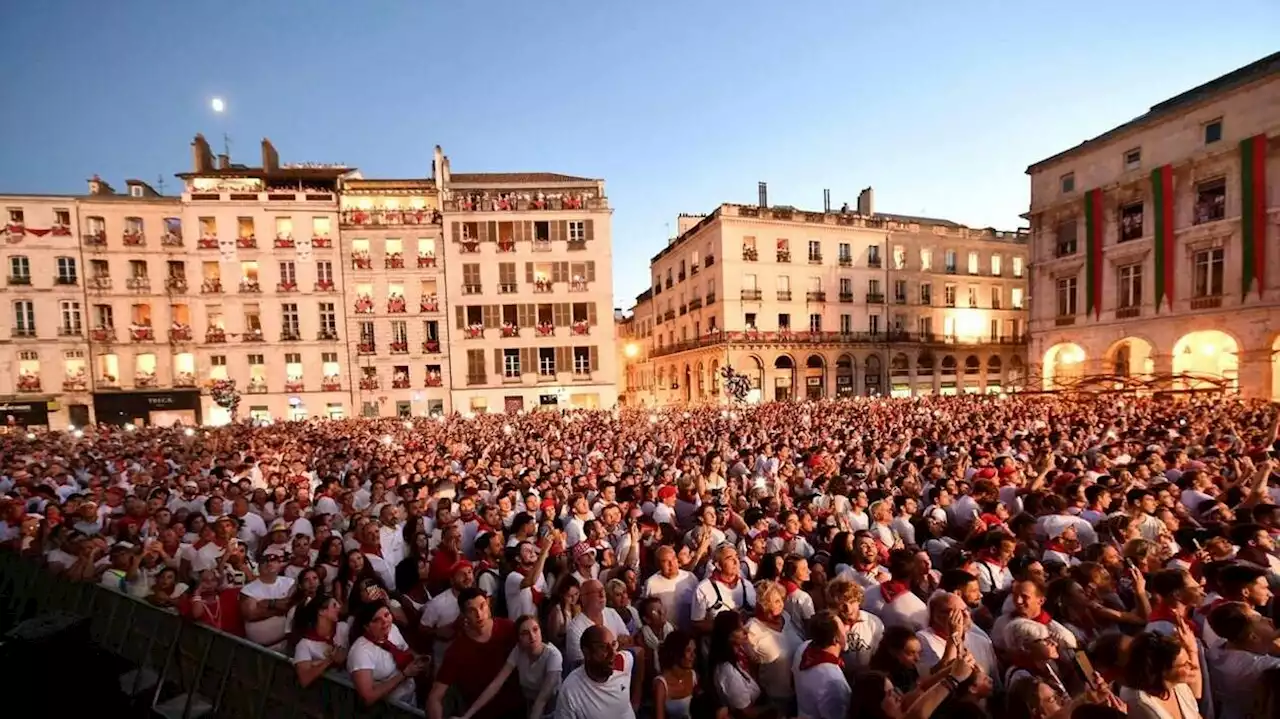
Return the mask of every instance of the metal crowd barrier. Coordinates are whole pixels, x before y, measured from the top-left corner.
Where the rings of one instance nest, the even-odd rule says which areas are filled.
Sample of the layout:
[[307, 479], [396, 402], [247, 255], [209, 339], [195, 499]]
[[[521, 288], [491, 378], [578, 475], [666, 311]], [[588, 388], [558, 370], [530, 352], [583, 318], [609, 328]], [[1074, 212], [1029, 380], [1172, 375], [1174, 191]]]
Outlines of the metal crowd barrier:
[[28, 618], [51, 612], [64, 612], [88, 618], [94, 643], [134, 667], [119, 678], [122, 691], [135, 699], [145, 699], [156, 712], [168, 717], [191, 719], [202, 717], [257, 717], [317, 719], [340, 716], [356, 719], [405, 719], [426, 717], [423, 711], [405, 704], [385, 702], [365, 707], [346, 674], [331, 671], [305, 689], [299, 684], [290, 659], [245, 640], [183, 619], [177, 614], [95, 584], [69, 581], [20, 556], [0, 552], [0, 636]]

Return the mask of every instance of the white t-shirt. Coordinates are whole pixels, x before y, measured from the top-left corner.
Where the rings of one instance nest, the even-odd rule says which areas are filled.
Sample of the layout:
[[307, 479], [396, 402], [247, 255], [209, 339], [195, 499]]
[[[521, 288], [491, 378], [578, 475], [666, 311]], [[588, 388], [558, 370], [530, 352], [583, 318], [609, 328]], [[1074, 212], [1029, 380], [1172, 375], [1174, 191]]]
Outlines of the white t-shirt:
[[886, 627], [905, 626], [915, 631], [923, 629], [928, 623], [928, 609], [924, 602], [909, 590], [904, 590], [890, 602], [885, 602], [882, 585], [867, 590], [862, 605], [862, 609], [878, 616]]
[[716, 667], [713, 677], [713, 683], [722, 702], [730, 708], [736, 710], [741, 710], [754, 704], [761, 694], [761, 688], [749, 674], [736, 664], [732, 662], [723, 662]]
[[[316, 640], [301, 638], [295, 648], [293, 656], [294, 663], [299, 663], [319, 660], [325, 658], [330, 650], [330, 645]], [[335, 633], [333, 639], [332, 646], [338, 648], [348, 647], [350, 625], [345, 622], [339, 622], [335, 627]]]
[[[390, 653], [374, 644], [362, 635], [353, 642], [348, 654], [347, 665], [348, 672], [353, 674], [358, 671], [365, 670], [371, 671], [374, 683], [384, 681], [392, 676], [397, 670], [394, 658]], [[414, 679], [405, 679], [387, 697], [391, 699], [412, 704], [415, 696]], [[397, 627], [393, 625], [388, 636], [389, 641], [402, 650], [409, 650], [408, 645]]]
[[[438, 629], [450, 626], [456, 621], [460, 614], [457, 598], [452, 590], [447, 590], [436, 596], [427, 602], [421, 616], [420, 626]], [[434, 640], [433, 653], [436, 666], [440, 666], [449, 642], [438, 638]]]
[[837, 664], [823, 663], [801, 671], [800, 666], [805, 649], [809, 646], [810, 642], [805, 642], [797, 651], [793, 660], [793, 675], [799, 716], [809, 719], [842, 719], [847, 714], [851, 693], [851, 689], [842, 669]]
[[689, 618], [692, 606], [693, 596], [698, 584], [697, 578], [691, 573], [681, 569], [674, 578], [669, 579], [659, 574], [655, 574], [646, 579], [641, 592], [643, 597], [655, 597], [660, 600], [666, 612], [666, 617], [673, 625], [687, 630], [689, 626]]
[[555, 719], [636, 719], [631, 703], [631, 687], [634, 659], [628, 651], [620, 651], [616, 656], [614, 670], [605, 682], [599, 683], [588, 677], [582, 667], [572, 671], [562, 684], [556, 706]]
[[[551, 680], [553, 675], [561, 675], [563, 671], [563, 657], [559, 649], [552, 644], [544, 642], [542, 652], [536, 659], [532, 659], [518, 647], [513, 648], [506, 662], [516, 668], [523, 694], [530, 703], [536, 700], [544, 684]], [[556, 690], [554, 686], [546, 707], [555, 706]], [[559, 685], [560, 677], [556, 676], [554, 680]]]
[[773, 699], [786, 699], [794, 696], [791, 673], [791, 660], [795, 651], [803, 642], [789, 615], [783, 613], [783, 628], [779, 631], [755, 618], [750, 619], [746, 624], [747, 642], [759, 665], [759, 683], [766, 695]]
[[[272, 649], [283, 640], [288, 630], [285, 616], [279, 615], [255, 622], [245, 621], [246, 637], [251, 641]], [[274, 582], [268, 584], [259, 579], [252, 582], [241, 588], [241, 595], [260, 601], [287, 599], [294, 587], [294, 580], [285, 576], [277, 576]]]
[[[581, 637], [588, 628], [594, 625], [594, 621], [583, 612], [579, 614], [570, 621], [566, 628], [565, 653], [564, 660], [567, 665], [575, 668], [584, 661], [581, 649]], [[606, 607], [603, 611], [604, 626], [617, 637], [624, 637], [629, 635], [626, 624], [621, 617], [614, 609]]]
[[[526, 614], [536, 616], [538, 612], [533, 600], [532, 589], [520, 587], [525, 578], [520, 572], [512, 571], [505, 580], [505, 594], [507, 602], [507, 617], [514, 619]], [[540, 573], [535, 584], [536, 589], [545, 596], [546, 592], [545, 576]]]
[[695, 622], [712, 618], [722, 611], [756, 606], [756, 594], [753, 586], [740, 576], [736, 587], [730, 588], [712, 577], [697, 584], [693, 597], [690, 619]]
[[846, 646], [842, 656], [847, 666], [853, 669], [866, 669], [875, 650], [879, 645], [885, 630], [884, 625], [880, 618], [866, 611], [859, 610], [859, 620], [846, 629]]
[[[921, 644], [921, 651], [917, 664], [917, 670], [922, 678], [930, 676], [945, 652], [947, 638], [937, 635], [930, 627], [915, 633]], [[979, 667], [994, 680], [998, 680], [1000, 676], [999, 669], [991, 640], [975, 629], [971, 629], [966, 633], [965, 646], [973, 656]]]

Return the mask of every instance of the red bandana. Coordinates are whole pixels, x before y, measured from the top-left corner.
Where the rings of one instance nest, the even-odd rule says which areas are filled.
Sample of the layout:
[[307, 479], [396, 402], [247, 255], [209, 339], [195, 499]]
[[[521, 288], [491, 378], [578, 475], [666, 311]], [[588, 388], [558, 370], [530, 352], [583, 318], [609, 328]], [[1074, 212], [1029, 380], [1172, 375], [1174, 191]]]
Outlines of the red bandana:
[[413, 662], [414, 656], [411, 651], [398, 647], [387, 638], [381, 641], [376, 641], [370, 640], [374, 645], [388, 652], [392, 657], [397, 669], [402, 671]]
[[1034, 617], [1028, 617], [1033, 621], [1045, 626], [1048, 626], [1053, 620], [1050, 614], [1046, 611], [1042, 610], [1039, 614]]
[[794, 593], [800, 589], [799, 585], [793, 581], [784, 579], [780, 582], [785, 589], [788, 596]]
[[320, 634], [317, 630], [313, 628], [305, 632], [303, 636], [305, 639], [333, 646], [334, 641], [333, 637], [326, 637]]
[[724, 586], [731, 590], [736, 590], [740, 577], [736, 577], [731, 581], [727, 580], [723, 575], [716, 571], [713, 575], [714, 581], [718, 582]]
[[1005, 568], [1007, 564], [1005, 561], [1001, 560], [994, 554], [988, 551], [984, 551], [978, 555], [980, 561], [1002, 568]]
[[1069, 556], [1072, 554], [1072, 550], [1068, 548], [1059, 540], [1053, 540], [1048, 542], [1045, 546], [1046, 551], [1055, 551]]
[[896, 580], [892, 580], [880, 584], [879, 586], [886, 605], [891, 603], [910, 590], [907, 581]]
[[842, 669], [844, 664], [842, 659], [810, 643], [803, 653], [801, 659], [799, 666], [799, 670], [803, 671], [824, 664], [830, 664]]
[[382, 558], [382, 549], [380, 545], [361, 544], [361, 553], [368, 555], [373, 555]]

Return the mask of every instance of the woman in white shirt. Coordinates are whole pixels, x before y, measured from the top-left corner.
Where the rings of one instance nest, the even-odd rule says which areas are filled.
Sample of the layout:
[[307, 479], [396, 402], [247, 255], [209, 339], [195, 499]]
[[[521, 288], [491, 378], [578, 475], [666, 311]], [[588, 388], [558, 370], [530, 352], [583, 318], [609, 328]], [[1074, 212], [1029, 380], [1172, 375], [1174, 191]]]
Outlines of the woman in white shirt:
[[1246, 604], [1233, 602], [1219, 605], [1209, 613], [1208, 622], [1211, 629], [1226, 642], [1224, 647], [1215, 652], [1210, 667], [1212, 690], [1221, 707], [1217, 719], [1245, 719], [1252, 710], [1263, 674], [1269, 670], [1280, 669], [1280, 657], [1268, 656], [1277, 635], [1267, 619]]
[[347, 658], [347, 667], [357, 692], [366, 703], [371, 705], [385, 698], [413, 704], [416, 690], [413, 678], [424, 672], [429, 665], [428, 659], [416, 657], [395, 625], [391, 611], [384, 602], [371, 602], [365, 606], [352, 627], [351, 635], [357, 637], [352, 643]]
[[770, 701], [781, 709], [789, 708], [794, 699], [794, 692], [791, 674], [791, 661], [796, 650], [803, 640], [794, 626], [791, 614], [785, 610], [785, 590], [781, 584], [766, 579], [756, 583], [757, 603], [754, 616], [745, 623], [747, 645], [758, 667], [759, 684]]
[[349, 624], [340, 621], [340, 604], [335, 598], [319, 595], [298, 607], [291, 628], [292, 655], [299, 682], [305, 688], [334, 666], [344, 666], [347, 657]]
[[752, 675], [753, 668], [748, 660], [749, 652], [747, 633], [742, 623], [741, 615], [735, 611], [723, 611], [715, 616], [711, 637], [709, 657], [713, 683], [722, 703], [738, 716], [751, 718], [764, 712], [764, 708], [757, 705], [761, 695], [761, 689]]
[[501, 691], [512, 671], [517, 672], [521, 689], [527, 703], [529, 719], [537, 719], [550, 715], [555, 709], [555, 698], [560, 687], [563, 668], [563, 656], [554, 645], [542, 641], [541, 628], [535, 616], [525, 615], [516, 620], [517, 644], [510, 653], [503, 667], [461, 717], [461, 719], [470, 719], [479, 712]]
[[1201, 715], [1197, 706], [1202, 694], [1202, 677], [1196, 638], [1184, 619], [1178, 618], [1175, 636], [1167, 636], [1148, 631], [1137, 636], [1132, 644], [1120, 697], [1127, 703], [1129, 716], [1134, 719], [1199, 719]]

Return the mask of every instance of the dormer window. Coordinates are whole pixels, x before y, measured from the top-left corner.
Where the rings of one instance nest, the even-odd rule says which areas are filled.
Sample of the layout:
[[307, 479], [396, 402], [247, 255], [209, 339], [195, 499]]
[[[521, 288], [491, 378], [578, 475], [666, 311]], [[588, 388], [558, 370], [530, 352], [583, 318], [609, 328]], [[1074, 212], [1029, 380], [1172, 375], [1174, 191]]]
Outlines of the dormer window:
[[142, 186], [138, 185], [130, 185], [130, 197], [140, 198], [144, 196]]

